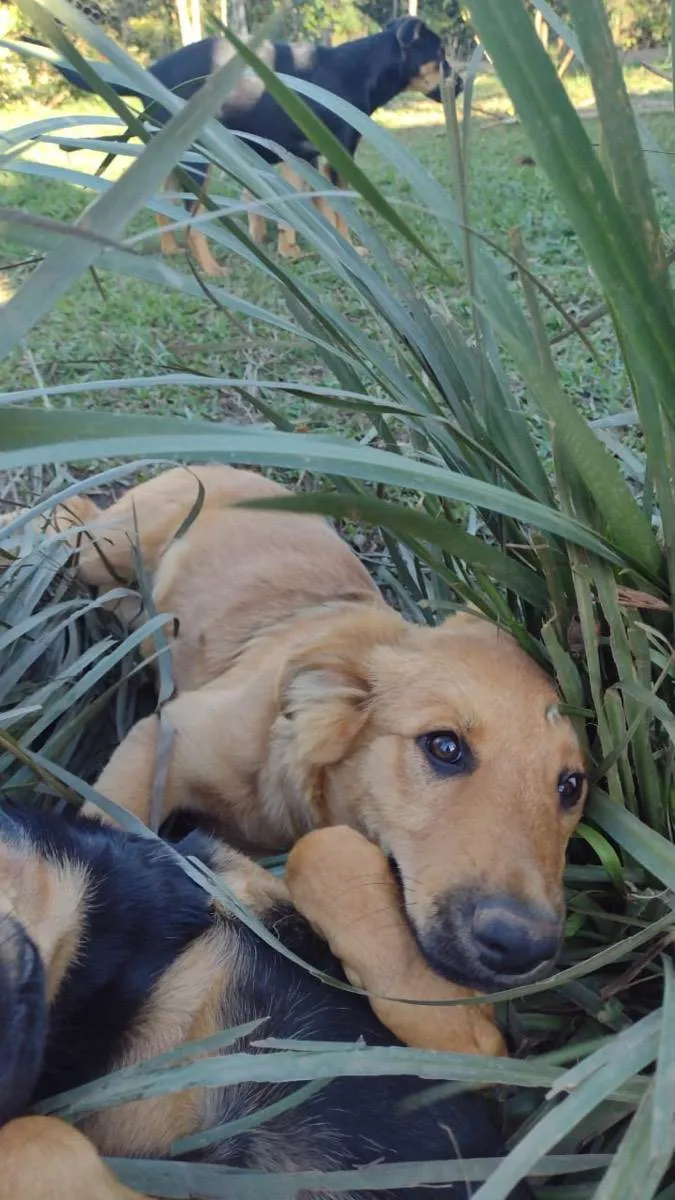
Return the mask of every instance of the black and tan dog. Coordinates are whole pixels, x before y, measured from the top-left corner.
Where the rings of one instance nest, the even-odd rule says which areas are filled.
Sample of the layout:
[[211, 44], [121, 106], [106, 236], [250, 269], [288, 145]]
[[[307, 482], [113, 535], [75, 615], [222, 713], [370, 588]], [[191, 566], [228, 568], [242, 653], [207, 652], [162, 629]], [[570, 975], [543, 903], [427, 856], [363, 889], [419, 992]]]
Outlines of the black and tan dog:
[[[308, 81], [347, 101], [369, 116], [404, 91], [417, 91], [434, 100], [441, 101], [440, 80], [453, 77], [456, 94], [462, 90], [462, 79], [448, 64], [441, 39], [418, 19], [403, 18], [390, 22], [381, 32], [334, 47], [304, 43], [265, 43], [256, 53], [275, 72]], [[282, 155], [262, 142], [269, 142], [316, 167], [319, 160], [318, 150], [267, 91], [258, 76], [248, 71], [234, 88], [216, 118], [248, 143], [267, 164], [283, 163]], [[155, 62], [148, 70], [166, 87], [182, 99], [188, 99], [235, 53], [227, 39], [210, 38], [179, 48]], [[353, 157], [362, 136], [346, 120], [312, 99], [302, 97]], [[203, 270], [213, 276], [224, 270], [212, 256], [202, 231], [192, 228], [188, 241]], [[163, 124], [170, 114], [136, 90], [115, 85], [119, 95], [143, 99], [153, 123]], [[281, 255], [294, 258], [298, 252], [294, 229], [281, 222], [278, 245]], [[345, 220], [319, 199], [317, 206], [345, 238], [350, 235]], [[54, 64], [70, 83], [85, 91], [92, 89], [74, 69]], [[265, 234], [265, 221], [260, 215], [251, 217], [249, 224], [253, 241], [261, 242]], [[207, 182], [207, 163], [191, 164], [188, 172], [200, 188]], [[301, 179], [287, 163], [281, 167], [286, 178], [298, 188], [304, 187]], [[174, 253], [178, 247], [169, 233], [161, 239], [164, 253]], [[335, 172], [323, 165], [323, 172], [337, 185]]]
[[[261, 941], [243, 922], [219, 908], [163, 842], [137, 837], [83, 818], [18, 810], [5, 803], [0, 811], [0, 1124], [22, 1115], [31, 1104], [176, 1047], [259, 1018], [264, 1022], [256, 1037], [394, 1045], [402, 1043], [376, 1015], [414, 1044], [456, 1048], [457, 1027], [473, 1011], [466, 1048], [499, 1053], [500, 1043], [488, 1011], [437, 1008], [372, 1001], [329, 987]], [[290, 858], [285, 882], [201, 833], [191, 834], [176, 851], [206, 863], [288, 948], [318, 968], [378, 990], [414, 998], [456, 999], [460, 992], [428, 971], [398, 910], [394, 885], [382, 853], [351, 830], [330, 829], [300, 841]], [[501, 1155], [504, 1151], [485, 1096], [470, 1092], [402, 1113], [399, 1103], [425, 1089], [419, 1077], [335, 1078], [298, 1107], [191, 1156], [195, 1160], [265, 1171], [343, 1170], [374, 1162], [436, 1161]], [[127, 1104], [85, 1117], [79, 1127], [100, 1154], [115, 1156], [165, 1157], [176, 1139], [246, 1116], [291, 1093], [294, 1087], [261, 1082], [191, 1090]], [[10, 1158], [2, 1164], [3, 1179], [14, 1166], [13, 1200], [84, 1195], [78, 1188], [78, 1166], [82, 1158], [93, 1186], [86, 1200], [124, 1196], [101, 1163], [99, 1175], [86, 1142], [28, 1118], [0, 1133]], [[428, 1200], [471, 1195], [474, 1188], [462, 1185], [380, 1192], [381, 1199]], [[46, 1152], [52, 1139], [60, 1150], [70, 1191], [48, 1190], [54, 1166]], [[245, 1037], [221, 1053], [249, 1053], [253, 1063], [269, 1052]], [[343, 969], [317, 930], [325, 934], [346, 963]], [[512, 1196], [524, 1200], [530, 1193], [521, 1187]]]

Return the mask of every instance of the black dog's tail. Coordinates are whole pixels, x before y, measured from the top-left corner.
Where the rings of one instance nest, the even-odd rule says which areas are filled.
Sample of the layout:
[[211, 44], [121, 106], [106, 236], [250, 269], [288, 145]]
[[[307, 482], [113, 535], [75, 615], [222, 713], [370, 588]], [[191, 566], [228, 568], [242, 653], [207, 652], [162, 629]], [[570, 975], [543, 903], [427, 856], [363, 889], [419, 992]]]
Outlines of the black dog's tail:
[[[57, 70], [71, 85], [84, 92], [91, 94], [97, 94], [95, 90], [78, 71], [67, 65], [48, 60], [48, 65]], [[149, 98], [132, 86], [105, 79], [108, 84], [116, 94], [123, 98], [136, 98], [140, 100], [147, 106], [150, 102]], [[24, 36], [21, 41], [30, 43], [44, 49], [48, 49], [46, 45], [34, 37]]]

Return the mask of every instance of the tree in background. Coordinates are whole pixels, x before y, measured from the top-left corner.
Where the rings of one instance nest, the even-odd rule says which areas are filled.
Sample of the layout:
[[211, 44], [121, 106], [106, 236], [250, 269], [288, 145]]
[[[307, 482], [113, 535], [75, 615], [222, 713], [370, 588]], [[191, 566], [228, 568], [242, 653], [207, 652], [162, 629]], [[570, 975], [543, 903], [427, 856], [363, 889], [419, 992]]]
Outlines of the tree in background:
[[[608, 13], [615, 43], [625, 50], [636, 48], [648, 48], [667, 44], [670, 39], [671, 5], [669, 0], [605, 0], [605, 7]], [[555, 11], [565, 20], [569, 20], [568, 7], [564, 0], [549, 0]]]

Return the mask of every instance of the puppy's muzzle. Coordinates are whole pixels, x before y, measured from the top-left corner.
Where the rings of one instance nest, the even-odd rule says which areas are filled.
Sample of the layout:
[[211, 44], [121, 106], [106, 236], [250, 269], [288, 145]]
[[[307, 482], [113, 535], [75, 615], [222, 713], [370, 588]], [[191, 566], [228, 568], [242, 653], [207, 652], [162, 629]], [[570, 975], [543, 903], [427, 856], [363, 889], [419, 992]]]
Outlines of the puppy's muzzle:
[[466, 986], [486, 991], [501, 990], [534, 982], [552, 971], [561, 949], [563, 933], [563, 919], [557, 911], [528, 903], [507, 894], [490, 894], [469, 891], [459, 894], [446, 894], [437, 905], [434, 916], [416, 936], [428, 962], [442, 975]]

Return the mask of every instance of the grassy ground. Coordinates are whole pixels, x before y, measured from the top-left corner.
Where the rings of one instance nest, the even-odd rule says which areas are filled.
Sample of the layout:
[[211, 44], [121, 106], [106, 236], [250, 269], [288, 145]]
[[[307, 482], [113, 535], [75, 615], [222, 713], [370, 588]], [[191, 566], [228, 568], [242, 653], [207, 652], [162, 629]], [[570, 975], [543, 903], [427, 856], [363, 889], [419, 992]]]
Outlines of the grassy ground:
[[[20, 353], [0, 365], [0, 389], [82, 381], [92, 378], [156, 374], [175, 368], [263, 379], [306, 379], [328, 383], [323, 367], [300, 342], [233, 321], [208, 303], [163, 291], [141, 282], [104, 273], [82, 280], [34, 332]], [[473, 136], [471, 214], [474, 227], [505, 246], [511, 228], [521, 228], [533, 268], [574, 316], [582, 314], [599, 299], [570, 228], [541, 171], [529, 158], [529, 147], [501, 87], [490, 73], [478, 79]], [[629, 402], [627, 383], [617, 363], [611, 331], [601, 324], [593, 332], [604, 362], [601, 372], [576, 337], [567, 340], [558, 351], [567, 385], [589, 417], [624, 408]], [[429, 102], [416, 100], [396, 103], [379, 116], [441, 181], [451, 185], [450, 162], [441, 109]], [[245, 411], [234, 393], [168, 387], [150, 392], [104, 392], [76, 400], [115, 410], [128, 406], [138, 410], [183, 412], [245, 419]], [[91, 198], [85, 189], [38, 180], [6, 170], [0, 171], [1, 203], [57, 218], [73, 218]], [[431, 263], [418, 261], [403, 246], [395, 254], [432, 305], [464, 321], [468, 314], [459, 264], [451, 289]], [[672, 114], [651, 111], [669, 101], [670, 85], [640, 66], [625, 68], [630, 89], [648, 114], [645, 118], [667, 153], [675, 152]], [[104, 111], [93, 98], [74, 97], [62, 90], [51, 106], [25, 101], [0, 113], [0, 130], [57, 113]], [[349, 318], [358, 320], [361, 314], [354, 294], [343, 294], [316, 259], [308, 256], [293, 268], [326, 290]], [[405, 184], [364, 145], [358, 160], [389, 198], [404, 206], [409, 198]], [[455, 256], [443, 232], [412, 206], [404, 212], [432, 248], [439, 263], [452, 264]], [[245, 265], [237, 264], [227, 285], [248, 300], [283, 306]], [[19, 248], [0, 244], [0, 294], [9, 295], [29, 267], [12, 265], [27, 257]], [[310, 410], [305, 402], [283, 401], [285, 415], [304, 425], [349, 424], [351, 419]], [[592, 109], [592, 96], [584, 78], [568, 74], [565, 82], [580, 111]], [[40, 146], [29, 153], [65, 166], [69, 159], [54, 146]], [[96, 156], [85, 151], [71, 156], [73, 167], [96, 166]], [[551, 309], [548, 314], [551, 331], [564, 328], [560, 317]], [[146, 216], [133, 223], [132, 231], [150, 227], [151, 221]], [[589, 136], [596, 137], [595, 121], [588, 119]]]

